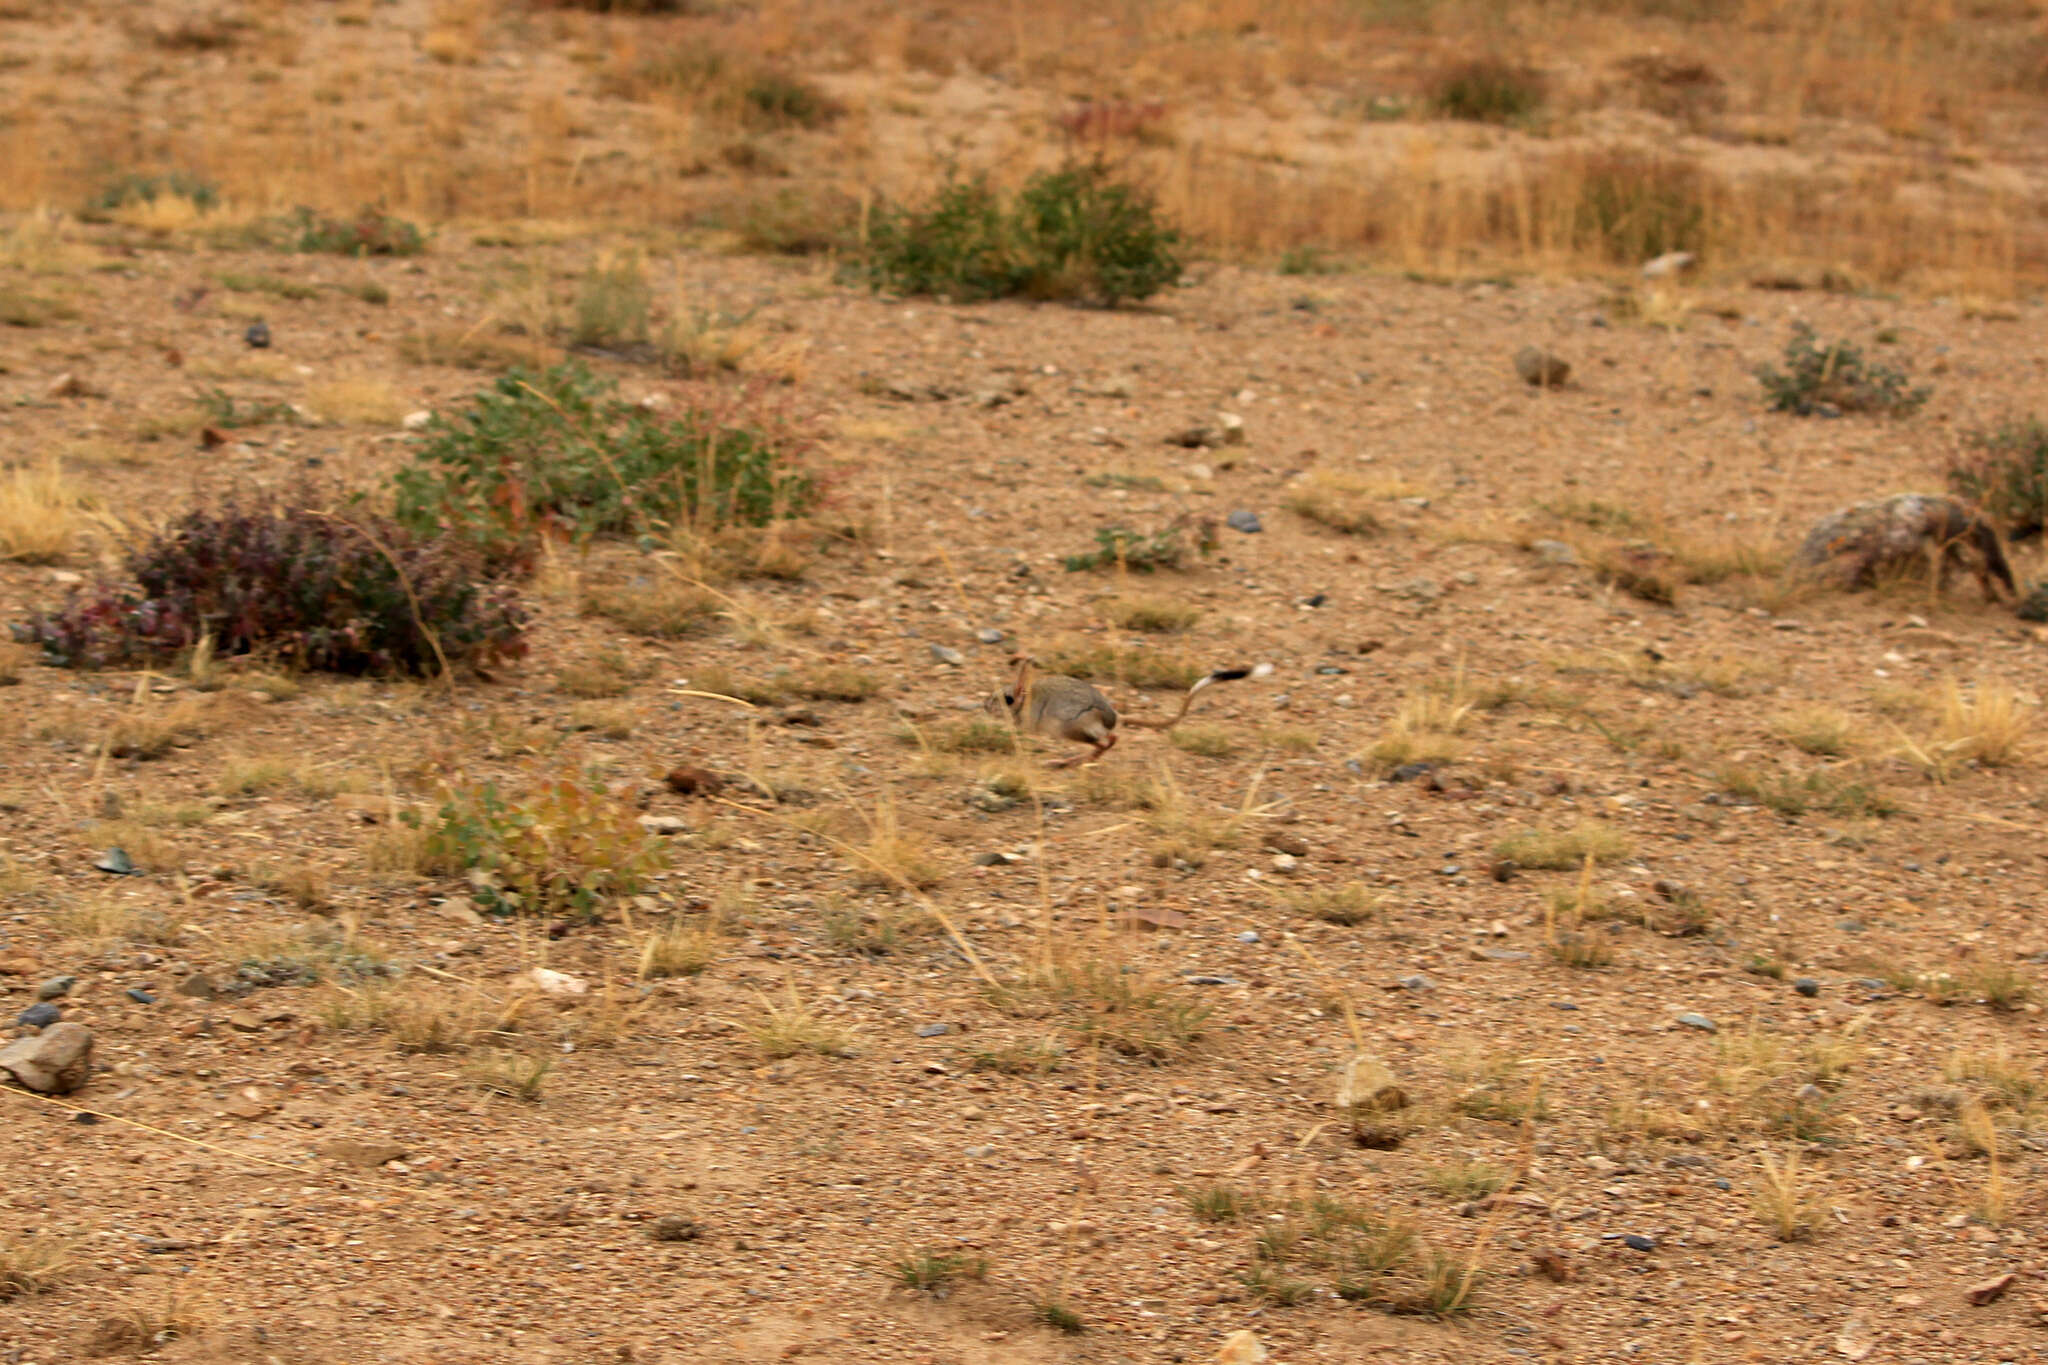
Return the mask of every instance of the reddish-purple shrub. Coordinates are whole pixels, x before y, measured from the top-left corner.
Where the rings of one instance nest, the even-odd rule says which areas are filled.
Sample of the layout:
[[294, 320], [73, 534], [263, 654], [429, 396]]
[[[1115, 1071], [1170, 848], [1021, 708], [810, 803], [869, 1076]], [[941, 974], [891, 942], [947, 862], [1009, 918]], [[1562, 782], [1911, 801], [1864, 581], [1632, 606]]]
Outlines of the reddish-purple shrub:
[[88, 592], [75, 592], [63, 608], [15, 628], [17, 639], [41, 645], [56, 662], [91, 667], [162, 661], [211, 636], [216, 655], [263, 654], [298, 668], [346, 673], [438, 673], [443, 665], [482, 664], [523, 653], [524, 612], [511, 589], [483, 581], [472, 560], [446, 544], [423, 541], [396, 524], [358, 509], [336, 514], [291, 502], [229, 502], [217, 509], [195, 508], [130, 555], [125, 566], [133, 584], [104, 581]]

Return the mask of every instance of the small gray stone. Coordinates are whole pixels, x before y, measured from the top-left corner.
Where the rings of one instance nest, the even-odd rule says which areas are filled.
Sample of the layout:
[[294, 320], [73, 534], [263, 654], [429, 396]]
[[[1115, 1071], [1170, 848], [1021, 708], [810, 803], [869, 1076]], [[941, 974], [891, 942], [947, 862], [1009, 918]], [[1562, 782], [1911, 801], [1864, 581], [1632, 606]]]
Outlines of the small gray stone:
[[41, 1093], [67, 1093], [82, 1087], [90, 1073], [93, 1036], [90, 1030], [78, 1023], [60, 1022], [49, 1026], [37, 1035], [20, 1039], [0, 1049], [0, 1070], [10, 1074], [27, 1089]]
[[1230, 512], [1226, 518], [1226, 523], [1230, 528], [1246, 534], [1260, 533], [1263, 529], [1261, 520], [1257, 512], [1246, 509], [1238, 509]]
[[972, 1159], [985, 1159], [993, 1155], [997, 1149], [992, 1145], [983, 1144], [964, 1149], [963, 1154]]
[[1552, 539], [1540, 539], [1531, 542], [1530, 549], [1543, 563], [1562, 566], [1577, 566], [1582, 562], [1574, 548], [1567, 543]]
[[57, 1023], [62, 1017], [61, 1010], [53, 1004], [45, 1002], [38, 1002], [21, 1011], [17, 1018], [17, 1024], [38, 1029]]
[[245, 341], [248, 346], [255, 349], [269, 348], [272, 339], [270, 330], [266, 323], [260, 320], [250, 324], [245, 331]]
[[1001, 643], [1004, 638], [1004, 633], [1000, 630], [992, 628], [984, 628], [977, 631], [977, 638], [981, 643], [992, 645]]
[[915, 1031], [918, 1036], [924, 1038], [943, 1036], [952, 1031], [952, 1025], [942, 1022], [919, 1025]]
[[1795, 979], [1793, 986], [1797, 993], [1805, 997], [1816, 997], [1820, 991], [1820, 984], [1816, 979], [1803, 977]]
[[1516, 962], [1529, 960], [1531, 956], [1530, 952], [1506, 949], [1490, 948], [1481, 950], [1481, 956], [1488, 960], [1507, 962]]
[[1187, 984], [1201, 986], [1230, 986], [1239, 984], [1235, 978], [1224, 975], [1212, 974], [1190, 974], [1183, 978]]
[[115, 875], [135, 875], [138, 870], [124, 849], [118, 846], [108, 848], [93, 866], [98, 870]]
[[1517, 351], [1513, 362], [1516, 373], [1528, 384], [1535, 387], [1557, 387], [1565, 383], [1570, 373], [1571, 365], [1561, 358], [1539, 347], [1528, 345]]
[[1402, 988], [1414, 992], [1420, 992], [1433, 990], [1433, 982], [1426, 976], [1419, 974], [1414, 974], [1400, 979], [1399, 984]]
[[145, 989], [138, 987], [127, 988], [126, 994], [131, 1000], [141, 1004], [156, 1004], [156, 997]]
[[1389, 775], [1389, 780], [1396, 782], [1408, 781], [1423, 776], [1432, 770], [1433, 765], [1425, 762], [1412, 762], [1399, 765]]
[[1256, 944], [1262, 941], [1257, 931], [1247, 931], [1239, 932], [1237, 936], [1238, 941], [1248, 944]]
[[949, 665], [956, 666], [964, 663], [964, 656], [961, 652], [950, 647], [938, 644], [930, 644], [929, 649], [932, 657], [939, 662]]
[[1013, 855], [998, 851], [987, 851], [977, 855], [974, 861], [975, 865], [984, 867], [1005, 866], [1015, 863], [1018, 859]]
[[1632, 1233], [1622, 1235], [1622, 1242], [1631, 1249], [1641, 1252], [1655, 1251], [1656, 1245], [1654, 1239], [1644, 1235]]
[[66, 996], [76, 983], [76, 977], [69, 975], [61, 975], [44, 980], [36, 989], [36, 1000], [41, 1001], [48, 1001]]
[[1684, 1026], [1710, 1033], [1719, 1032], [1716, 1023], [1705, 1015], [1695, 1012], [1685, 1012], [1676, 1016], [1676, 1022]]
[[646, 833], [658, 836], [674, 836], [687, 833], [690, 827], [687, 821], [680, 817], [669, 815], [646, 815], [638, 817], [637, 822]]

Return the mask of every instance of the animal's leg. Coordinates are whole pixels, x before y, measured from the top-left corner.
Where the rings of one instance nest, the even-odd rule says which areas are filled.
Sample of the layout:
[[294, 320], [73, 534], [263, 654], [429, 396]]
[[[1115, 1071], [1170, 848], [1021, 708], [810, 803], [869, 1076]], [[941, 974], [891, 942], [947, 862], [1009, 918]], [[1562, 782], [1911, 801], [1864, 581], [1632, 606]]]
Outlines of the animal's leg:
[[1050, 762], [1047, 766], [1053, 768], [1064, 768], [1099, 760], [1117, 744], [1117, 732], [1110, 731], [1105, 733], [1098, 739], [1087, 741], [1093, 745], [1092, 751], [1086, 755], [1076, 754], [1067, 758]]

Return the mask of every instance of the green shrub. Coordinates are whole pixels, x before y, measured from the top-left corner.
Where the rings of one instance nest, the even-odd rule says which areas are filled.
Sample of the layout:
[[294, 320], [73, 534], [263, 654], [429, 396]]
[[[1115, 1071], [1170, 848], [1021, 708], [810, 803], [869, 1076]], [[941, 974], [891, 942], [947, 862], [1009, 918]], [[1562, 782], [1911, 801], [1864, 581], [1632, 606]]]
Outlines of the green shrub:
[[1182, 266], [1176, 252], [1180, 233], [1160, 221], [1150, 194], [1114, 179], [1102, 163], [1077, 163], [1030, 179], [1018, 197], [1014, 216], [1030, 269], [1028, 292], [1037, 297], [1093, 300], [1112, 307], [1125, 299], [1145, 299], [1178, 281]]
[[183, 170], [160, 174], [126, 173], [109, 180], [86, 204], [87, 215], [104, 215], [139, 202], [152, 202], [164, 195], [185, 198], [201, 211], [211, 209], [219, 203], [218, 186], [212, 182]]
[[2048, 425], [2032, 416], [2022, 419], [2009, 419], [1993, 429], [1976, 431], [1966, 437], [1964, 450], [1951, 456], [1947, 479], [1951, 491], [1974, 503], [2000, 523], [2011, 539], [2026, 539], [2039, 535], [2048, 524]]
[[165, 662], [210, 636], [218, 656], [265, 653], [299, 668], [340, 672], [433, 674], [446, 664], [483, 663], [523, 653], [524, 613], [509, 590], [479, 586], [471, 564], [444, 544], [416, 542], [402, 527], [356, 512], [345, 518], [300, 507], [263, 502], [189, 511], [128, 556], [126, 567], [134, 588], [107, 583], [73, 597], [63, 609], [16, 628], [17, 637], [39, 645], [58, 663], [82, 667]]
[[921, 210], [884, 209], [876, 214], [870, 229], [868, 273], [872, 284], [908, 294], [929, 294], [965, 302], [1010, 296], [1022, 292], [1027, 279], [1011, 242], [1010, 226], [998, 193], [981, 176], [945, 184], [927, 207]]
[[716, 413], [694, 409], [670, 420], [616, 398], [613, 385], [573, 361], [537, 373], [515, 368], [453, 416], [437, 414], [415, 447], [413, 460], [395, 476], [397, 515], [416, 532], [451, 531], [479, 548], [493, 572], [529, 563], [543, 532], [553, 528], [577, 537], [648, 533], [681, 524], [696, 526], [759, 525], [810, 506], [816, 493], [809, 476], [786, 467], [792, 441], [783, 434], [730, 423]]
[[354, 256], [409, 256], [421, 254], [426, 248], [425, 236], [416, 225], [373, 208], [365, 208], [350, 218], [332, 218], [302, 207], [278, 221], [277, 228], [286, 248], [302, 253], [321, 253]]
[[1008, 206], [983, 177], [949, 181], [924, 209], [883, 208], [870, 227], [867, 275], [874, 287], [969, 301], [1021, 295], [1094, 302], [1109, 306], [1154, 295], [1178, 280], [1180, 233], [1162, 221], [1149, 194], [1117, 180], [1103, 163], [1087, 161], [1033, 176]]
[[449, 789], [437, 814], [430, 821], [411, 811], [400, 817], [424, 833], [425, 865], [448, 872], [466, 872], [478, 904], [495, 912], [598, 917], [610, 898], [637, 894], [668, 862], [663, 846], [640, 828], [632, 806], [607, 794], [599, 783], [561, 775], [510, 798], [493, 783]]
[[1544, 102], [1546, 87], [1541, 73], [1530, 68], [1516, 65], [1490, 55], [1457, 63], [1442, 69], [1431, 83], [1429, 98], [1434, 111], [1447, 118], [1504, 124], [1531, 114]]
[[1785, 370], [1763, 365], [1755, 370], [1771, 409], [1797, 414], [1871, 412], [1903, 417], [1918, 409], [1933, 392], [1930, 387], [1908, 388], [1908, 375], [1889, 366], [1865, 362], [1859, 350], [1845, 341], [1819, 346], [1810, 324], [1798, 323], [1784, 353]]

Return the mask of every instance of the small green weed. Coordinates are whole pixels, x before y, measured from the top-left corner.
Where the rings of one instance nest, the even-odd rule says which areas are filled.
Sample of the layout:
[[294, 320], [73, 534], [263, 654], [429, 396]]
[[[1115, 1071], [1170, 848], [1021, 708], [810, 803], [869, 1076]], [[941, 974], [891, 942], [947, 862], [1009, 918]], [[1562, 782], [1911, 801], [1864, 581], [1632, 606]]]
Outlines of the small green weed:
[[1879, 363], [1866, 363], [1860, 350], [1844, 340], [1820, 345], [1811, 325], [1798, 322], [1784, 352], [1784, 370], [1764, 365], [1755, 370], [1771, 409], [1806, 416], [1825, 411], [1906, 416], [1919, 409], [1932, 394], [1931, 387], [1911, 388], [1905, 372]]
[[510, 797], [491, 781], [472, 787], [451, 787], [431, 821], [409, 811], [400, 818], [425, 834], [424, 853], [429, 869], [467, 873], [478, 904], [494, 911], [597, 918], [613, 898], [637, 894], [653, 874], [667, 866], [666, 849], [640, 828], [632, 808], [587, 779], [566, 775], [545, 779]]
[[985, 1278], [988, 1266], [986, 1257], [921, 1250], [898, 1257], [892, 1269], [898, 1282], [906, 1288], [929, 1293], [940, 1294], [955, 1281], [963, 1279], [979, 1280]]

